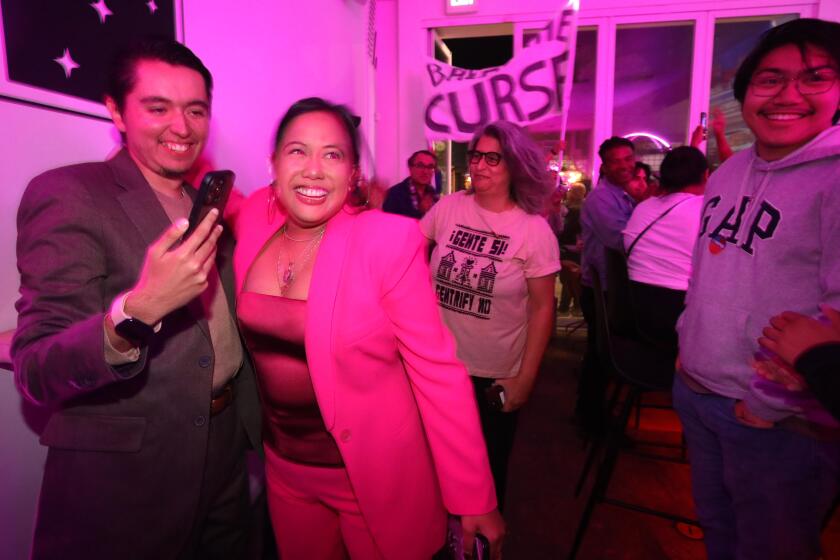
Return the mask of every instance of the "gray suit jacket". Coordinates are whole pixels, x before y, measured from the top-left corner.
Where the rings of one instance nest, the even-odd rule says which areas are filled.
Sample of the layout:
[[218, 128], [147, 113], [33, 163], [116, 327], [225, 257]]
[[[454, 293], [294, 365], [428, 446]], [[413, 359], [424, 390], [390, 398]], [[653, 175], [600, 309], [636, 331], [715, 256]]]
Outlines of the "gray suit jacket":
[[[165, 316], [160, 333], [142, 350], [139, 362], [111, 368], [104, 360], [103, 317], [115, 296], [135, 284], [148, 247], [170, 224], [162, 206], [125, 149], [108, 162], [75, 165], [49, 171], [32, 180], [24, 194], [18, 213], [17, 257], [21, 278], [18, 325], [12, 348], [16, 382], [26, 398], [52, 410], [40, 441], [49, 448], [36, 523], [35, 552], [39, 557], [164, 558], [176, 556], [183, 547], [195, 519], [207, 449], [214, 351], [198, 300]], [[260, 449], [260, 411], [252, 366], [247, 360], [236, 379], [236, 406], [253, 447]], [[233, 239], [226, 234], [219, 241], [217, 265], [231, 310], [235, 310], [232, 265]]]

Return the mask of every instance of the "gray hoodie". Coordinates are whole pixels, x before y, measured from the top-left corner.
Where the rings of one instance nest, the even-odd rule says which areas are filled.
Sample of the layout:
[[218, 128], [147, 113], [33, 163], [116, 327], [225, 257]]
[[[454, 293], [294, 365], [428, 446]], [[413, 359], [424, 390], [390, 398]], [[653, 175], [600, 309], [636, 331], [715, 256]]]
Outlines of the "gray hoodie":
[[712, 175], [705, 193], [699, 236], [693, 252], [693, 271], [684, 312], [678, 324], [681, 362], [686, 373], [713, 393], [745, 401], [752, 413], [774, 422], [795, 414], [820, 423], [832, 424], [829, 416], [808, 393], [789, 393], [780, 386], [757, 377], [749, 363], [759, 349], [757, 339], [772, 316], [788, 309], [812, 316], [818, 315], [820, 302], [840, 309], [840, 126], [833, 126], [793, 153], [777, 161], [767, 162], [758, 157], [754, 148], [737, 153]]

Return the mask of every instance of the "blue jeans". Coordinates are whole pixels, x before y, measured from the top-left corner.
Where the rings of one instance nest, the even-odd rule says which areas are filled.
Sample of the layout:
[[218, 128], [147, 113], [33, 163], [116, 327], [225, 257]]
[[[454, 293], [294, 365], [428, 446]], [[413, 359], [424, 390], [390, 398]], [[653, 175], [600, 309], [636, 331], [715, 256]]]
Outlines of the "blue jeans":
[[677, 375], [674, 382], [673, 403], [683, 425], [691, 464], [692, 488], [698, 519], [705, 533], [705, 543], [709, 560], [816, 560], [820, 554], [820, 535], [823, 519], [837, 493], [840, 462], [840, 442], [825, 442], [778, 427], [762, 429], [745, 426], [734, 417], [735, 400], [717, 395], [693, 392]]

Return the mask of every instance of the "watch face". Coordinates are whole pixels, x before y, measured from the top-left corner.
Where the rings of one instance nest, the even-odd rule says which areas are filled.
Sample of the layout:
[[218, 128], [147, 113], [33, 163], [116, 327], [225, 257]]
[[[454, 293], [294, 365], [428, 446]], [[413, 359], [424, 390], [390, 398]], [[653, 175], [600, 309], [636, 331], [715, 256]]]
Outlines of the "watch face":
[[134, 341], [145, 341], [152, 337], [154, 331], [152, 327], [136, 319], [128, 318], [115, 325], [115, 331], [124, 338]]

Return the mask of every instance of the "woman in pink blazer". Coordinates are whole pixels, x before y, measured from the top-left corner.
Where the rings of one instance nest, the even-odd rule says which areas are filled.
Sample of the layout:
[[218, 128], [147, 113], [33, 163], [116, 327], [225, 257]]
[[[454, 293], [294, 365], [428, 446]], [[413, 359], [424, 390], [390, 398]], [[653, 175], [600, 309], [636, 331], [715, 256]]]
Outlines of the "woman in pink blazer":
[[281, 557], [285, 560], [345, 558], [428, 559], [443, 545], [447, 512], [461, 516], [467, 547], [477, 531], [489, 538], [493, 556], [499, 558], [504, 525], [498, 511], [471, 386], [465, 368], [456, 360], [453, 340], [441, 323], [429, 279], [424, 240], [414, 220], [353, 208], [347, 203], [358, 177], [357, 131], [348, 110], [314, 97], [294, 103], [279, 124], [272, 160], [275, 182], [250, 196], [237, 217], [238, 244], [235, 259], [239, 300], [237, 311], [245, 339], [256, 361], [263, 405], [269, 507]]

